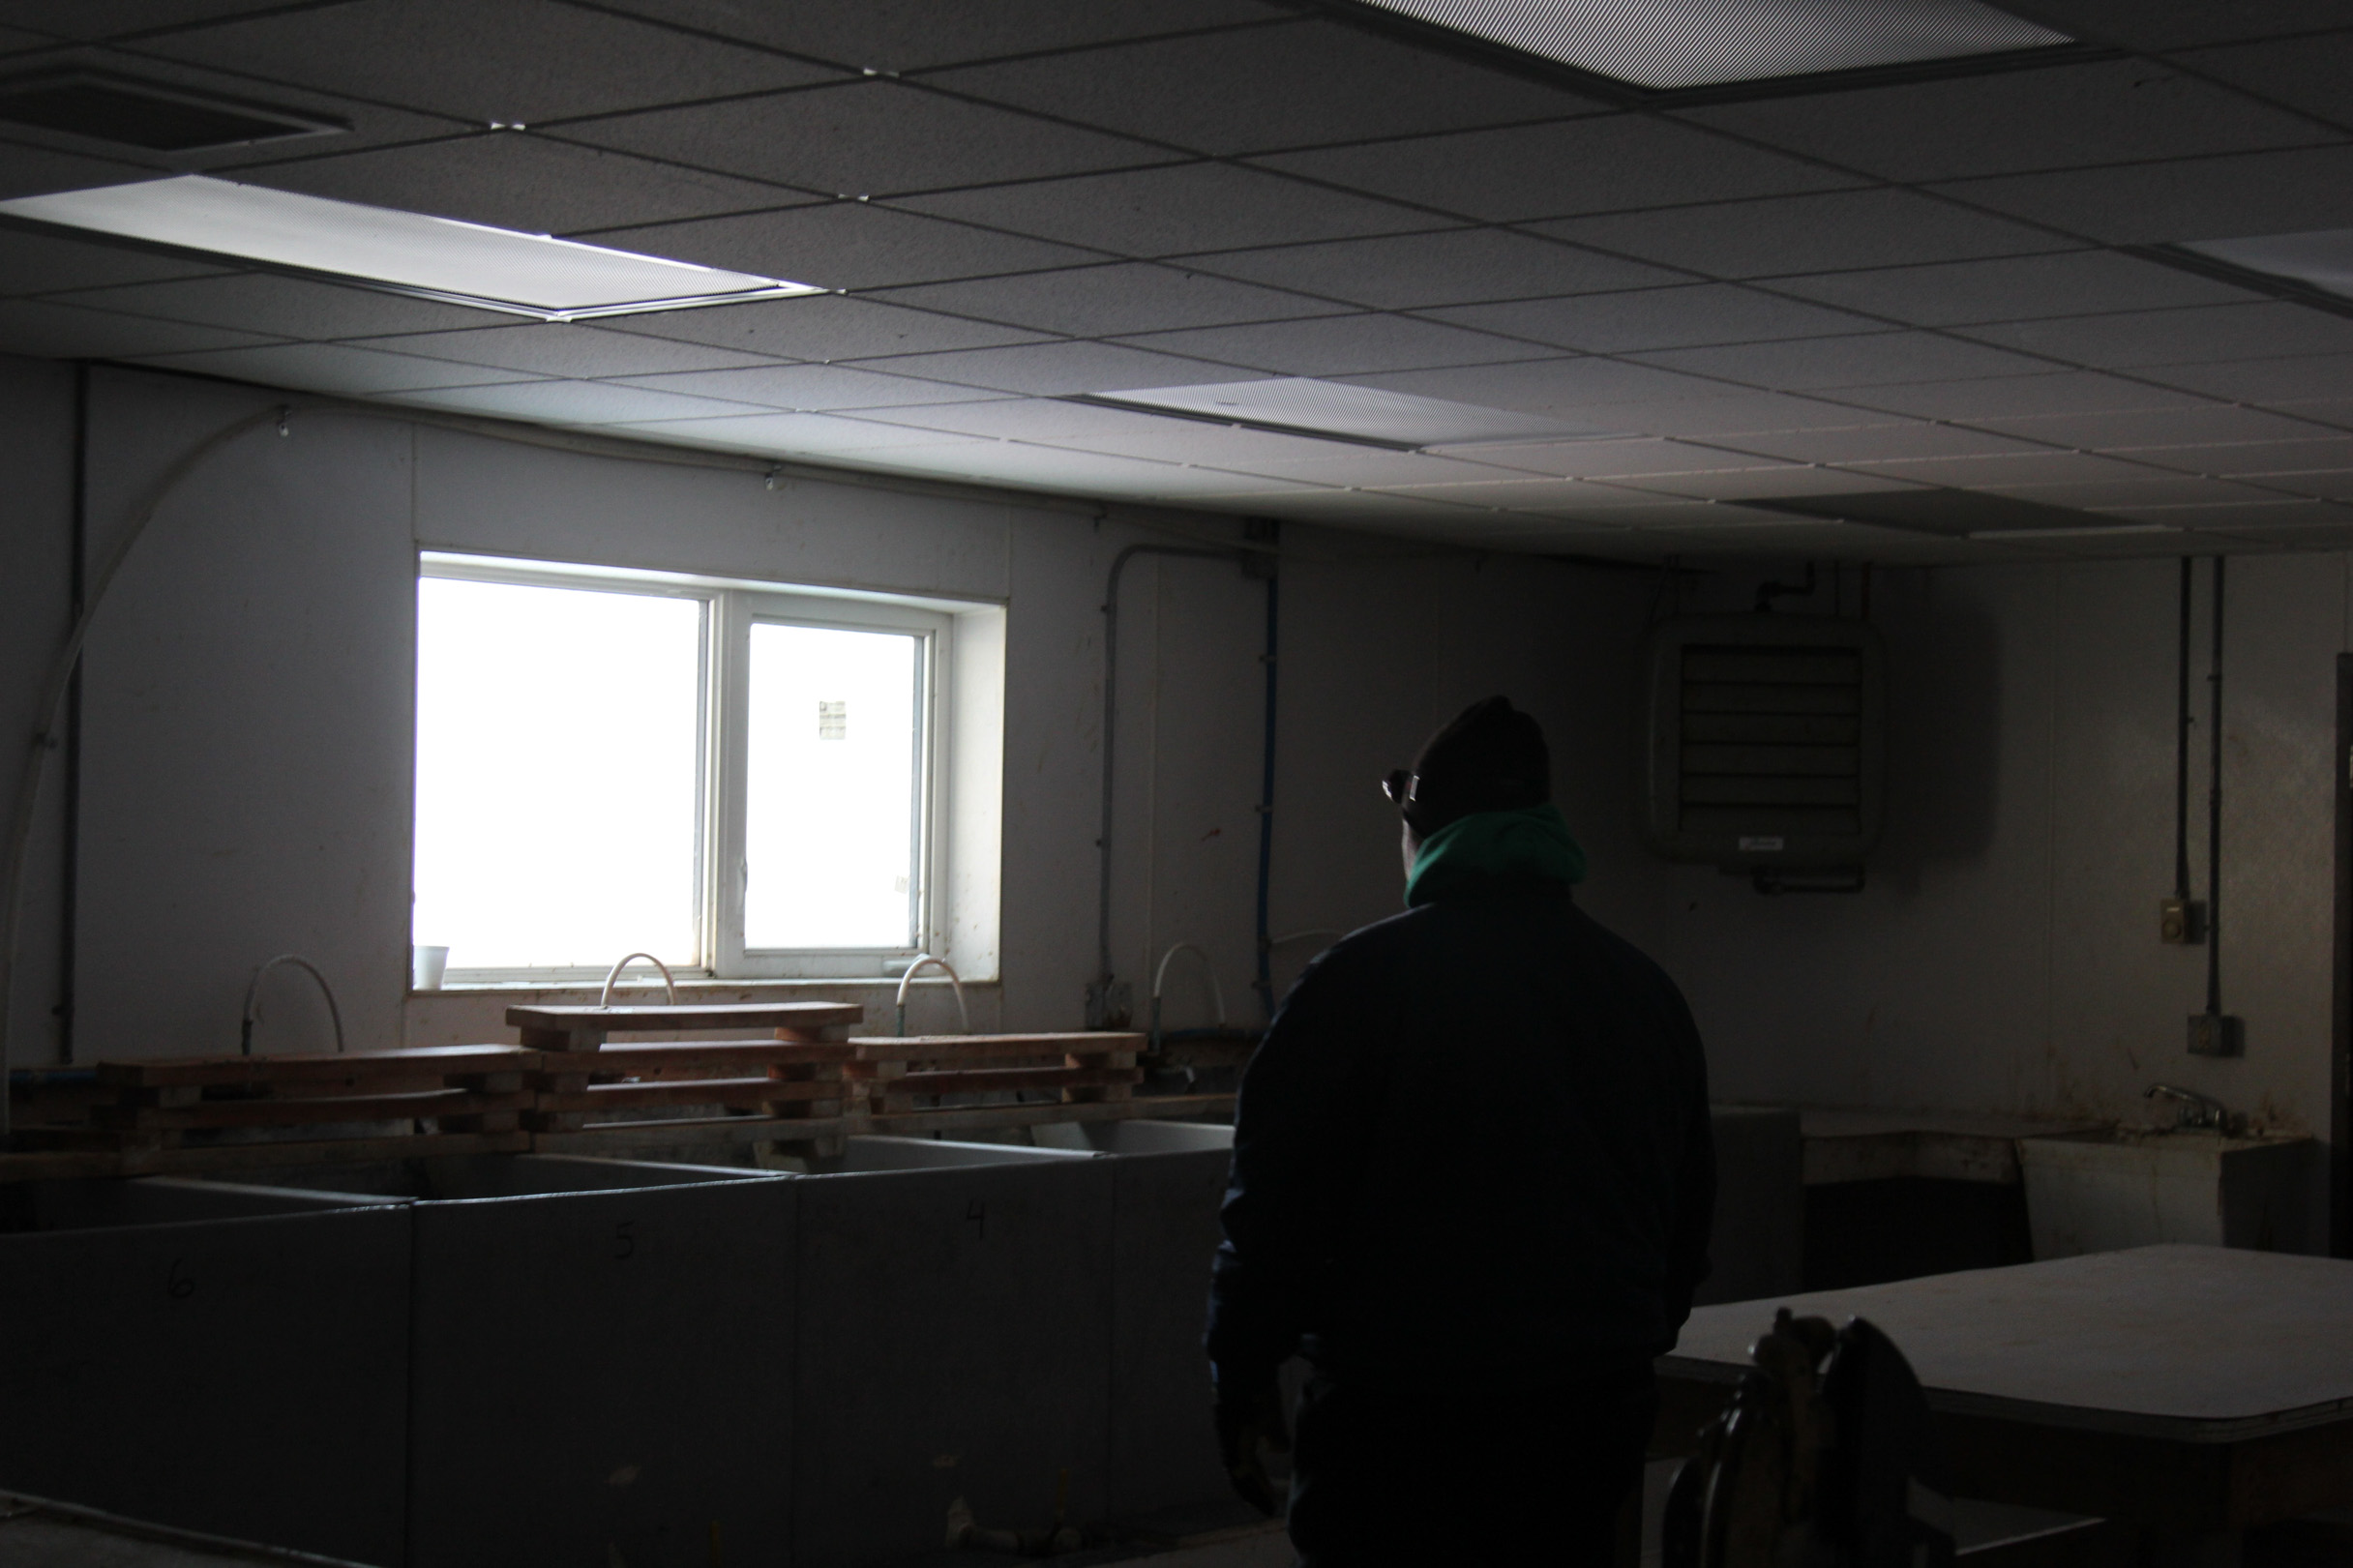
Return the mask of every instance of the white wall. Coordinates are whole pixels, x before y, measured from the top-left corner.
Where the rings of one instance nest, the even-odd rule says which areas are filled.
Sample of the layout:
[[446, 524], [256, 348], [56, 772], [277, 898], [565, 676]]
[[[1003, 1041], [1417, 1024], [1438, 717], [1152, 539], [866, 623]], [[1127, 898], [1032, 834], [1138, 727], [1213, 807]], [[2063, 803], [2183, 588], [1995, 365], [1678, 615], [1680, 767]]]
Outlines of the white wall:
[[[2151, 1114], [2140, 1094], [2159, 1079], [2201, 1089], [2276, 1125], [2328, 1135], [2335, 656], [2347, 646], [2347, 557], [2269, 555], [2234, 558], [2229, 567], [2222, 952], [2225, 1007], [2248, 1021], [2244, 1060], [2194, 1058], [2185, 1050], [2186, 1016], [2204, 1007], [2205, 949], [2159, 943], [2156, 902], [2173, 887], [2177, 564], [2169, 560], [1877, 573], [1873, 613], [1890, 639], [1891, 725], [1888, 833], [1862, 896], [1766, 898], [1703, 867], [1648, 877], [1614, 912], [1683, 980], [1709, 1039], [1716, 1084], [1726, 1096], [1829, 1104], [2137, 1119]], [[2205, 896], [2205, 566], [2198, 567], [2191, 817], [2193, 886]], [[1715, 608], [1744, 606], [1752, 577], [1724, 573], [1702, 592]]]
[[[498, 999], [404, 1000], [411, 774], [414, 550], [439, 547], [985, 599], [1007, 604], [1002, 983], [975, 998], [978, 1026], [1075, 1027], [1094, 970], [1103, 578], [1117, 550], [1138, 541], [1237, 538], [1233, 518], [1120, 513], [1101, 520], [1085, 505], [794, 480], [556, 451], [298, 399], [284, 436], [265, 418], [173, 488], [108, 601], [89, 646], [78, 980], [81, 1059], [230, 1050], [251, 967], [278, 951], [311, 956], [333, 978], [353, 1046], [499, 1037]], [[1579, 680], [1578, 648], [1624, 641], [1649, 586], [1638, 577], [1522, 561], [1489, 572], [1472, 558], [1301, 530], [1285, 572], [1286, 652], [1273, 909], [1276, 930], [1360, 924], [1398, 907], [1393, 823], [1374, 782], [1460, 703], [1504, 689], [1573, 731], [1593, 696], [1615, 715], [1623, 682]], [[1148, 949], [1192, 938], [1215, 953], [1236, 1021], [1250, 1022], [1265, 588], [1225, 562], [1141, 558], [1125, 584], [1116, 962], [1144, 999]], [[252, 389], [102, 369], [94, 377], [92, 515], [102, 541], [121, 529], [167, 470], [208, 434], [278, 402]], [[10, 361], [0, 382], [48, 422], [2, 461], [56, 467], [66, 429], [62, 370]], [[35, 554], [4, 588], [12, 606], [63, 604], [59, 504], [11, 529]], [[298, 976], [282, 971], [265, 994], [263, 1049], [323, 1044], [327, 1022]], [[1192, 978], [1172, 986], [1171, 1025], [1208, 1021], [1206, 993]], [[911, 1023], [942, 1027], [953, 1012], [938, 987], [923, 988]], [[55, 932], [53, 888], [29, 906], [30, 951]], [[881, 1009], [886, 991], [849, 984], [828, 989]], [[517, 757], [561, 788], [564, 764]], [[11, 666], [10, 692], [37, 677], [31, 657]], [[1623, 819], [1612, 762], [1607, 817]], [[1288, 952], [1282, 979], [1314, 950]]]
[[[1587, 904], [1658, 956], [1690, 992], [1725, 1097], [2010, 1112], [2135, 1116], [2149, 1080], [2189, 1083], [2285, 1126], [2327, 1131], [2333, 656], [2349, 644], [2346, 557], [2243, 557], [2232, 565], [2225, 1001], [2249, 1021], [2245, 1061], [2189, 1058], [2183, 1020], [2202, 1003], [2203, 953], [2157, 943], [2155, 901], [2170, 888], [2174, 565], [2155, 561], [1878, 573], [1873, 615], [1890, 636], [1892, 711], [1889, 834], [1862, 896], [1764, 899], [1739, 879], [1649, 857], [1630, 831], [1636, 662], [1657, 577], [1294, 527], [1285, 536], [1273, 930], [1355, 926], [1398, 907], [1395, 822], [1376, 784], [1461, 703], [1500, 690], [1538, 714], [1553, 740], [1560, 798], [1593, 860]], [[414, 550], [419, 545], [992, 599], [1008, 605], [1001, 987], [976, 999], [979, 1026], [1075, 1027], [1093, 968], [1103, 577], [1118, 548], [1141, 540], [1236, 537], [1232, 518], [1090, 514], [1060, 501], [948, 495], [615, 460], [320, 408], [242, 439], [177, 490], [118, 587], [90, 646], [78, 976], [82, 1058], [227, 1049], [251, 965], [278, 950], [309, 953], [334, 975], [357, 1044], [500, 1037], [495, 1003], [448, 996], [404, 1007]], [[1250, 1021], [1265, 588], [1223, 562], [1139, 558], [1124, 583], [1114, 958], [1143, 1005], [1156, 953], [1182, 938], [1211, 950], [1236, 1021]], [[10, 492], [0, 701], [20, 714], [62, 623], [69, 374], [56, 367], [0, 361], [0, 397], [20, 438], [0, 456]], [[93, 516], [103, 536], [195, 440], [272, 399], [247, 389], [103, 370], [95, 377]], [[30, 896], [16, 1060], [45, 1059], [57, 908], [54, 878]], [[269, 1017], [275, 1042], [323, 1039], [323, 1021], [289, 981]], [[1702, 577], [1689, 607], [1744, 606], [1756, 575], [1724, 568]], [[1171, 971], [1169, 1024], [1208, 1022], [1207, 990], [1183, 966]], [[927, 988], [913, 1024], [945, 1025], [947, 997]], [[1280, 955], [1278, 991], [1314, 944]], [[875, 987], [832, 988], [880, 1008]]]

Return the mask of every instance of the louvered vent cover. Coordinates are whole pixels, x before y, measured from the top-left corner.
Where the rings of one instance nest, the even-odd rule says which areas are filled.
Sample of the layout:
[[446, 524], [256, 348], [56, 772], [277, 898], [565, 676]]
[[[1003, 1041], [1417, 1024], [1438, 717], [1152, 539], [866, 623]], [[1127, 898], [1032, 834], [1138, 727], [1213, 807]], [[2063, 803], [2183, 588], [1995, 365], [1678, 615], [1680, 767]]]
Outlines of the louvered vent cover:
[[1671, 858], [1708, 862], [1738, 870], [1840, 870], [1860, 867], [1878, 837], [1882, 815], [1884, 696], [1883, 652], [1875, 631], [1860, 621], [1758, 614], [1678, 618], [1655, 629], [1651, 641], [1646, 831], [1653, 847]]

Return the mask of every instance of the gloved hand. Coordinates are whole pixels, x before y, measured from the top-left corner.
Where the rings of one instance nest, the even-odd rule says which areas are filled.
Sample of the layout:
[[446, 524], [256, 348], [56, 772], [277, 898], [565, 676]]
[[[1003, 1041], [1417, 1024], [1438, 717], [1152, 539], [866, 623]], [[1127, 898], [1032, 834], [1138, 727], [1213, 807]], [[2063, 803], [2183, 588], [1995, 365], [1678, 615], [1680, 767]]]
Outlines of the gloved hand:
[[1266, 1471], [1266, 1453], [1289, 1454], [1291, 1445], [1275, 1371], [1244, 1372], [1221, 1367], [1214, 1369], [1216, 1384], [1215, 1421], [1223, 1463], [1236, 1494], [1269, 1518], [1283, 1511], [1285, 1500]]

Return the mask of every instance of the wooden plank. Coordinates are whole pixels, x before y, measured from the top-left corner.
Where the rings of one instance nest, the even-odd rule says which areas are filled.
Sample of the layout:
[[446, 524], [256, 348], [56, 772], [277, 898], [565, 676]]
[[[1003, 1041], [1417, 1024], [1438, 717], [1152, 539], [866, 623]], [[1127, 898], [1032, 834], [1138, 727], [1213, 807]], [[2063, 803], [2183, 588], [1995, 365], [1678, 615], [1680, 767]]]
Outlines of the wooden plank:
[[1129, 1085], [1142, 1081], [1143, 1071], [1133, 1068], [1037, 1067], [996, 1070], [951, 1070], [909, 1073], [900, 1078], [875, 1081], [875, 1089], [886, 1089], [893, 1095], [926, 1096], [1031, 1090], [1055, 1090]]
[[506, 1023], [520, 1028], [570, 1034], [744, 1028], [791, 1028], [803, 1030], [863, 1022], [865, 1010], [857, 1004], [819, 1001], [775, 1003], [730, 1003], [591, 1006], [513, 1006], [506, 1011]]
[[1139, 1118], [1151, 1119], [1232, 1114], [1236, 1097], [1231, 1094], [1143, 1096], [1123, 1101], [1089, 1103], [1043, 1102], [875, 1114], [867, 1118], [866, 1132], [901, 1136], [966, 1131], [1006, 1129], [1065, 1122], [1087, 1122]]
[[852, 1037], [846, 1043], [855, 1049], [858, 1061], [933, 1061], [1012, 1056], [1058, 1057], [1117, 1052], [1140, 1053], [1147, 1048], [1147, 1036], [1138, 1033], [1105, 1031], [1028, 1034], [901, 1037]]
[[840, 1082], [788, 1081], [763, 1077], [755, 1079], [709, 1079], [668, 1081], [590, 1084], [577, 1093], [541, 1093], [532, 1109], [544, 1112], [586, 1112], [594, 1114], [618, 1114], [629, 1110], [680, 1106], [710, 1105], [756, 1107], [771, 1104], [843, 1099], [847, 1087]]
[[707, 1068], [738, 1071], [775, 1065], [831, 1065], [852, 1059], [851, 1048], [842, 1043], [809, 1043], [769, 1039], [721, 1042], [636, 1043], [605, 1046], [596, 1051], [592, 1066], [597, 1074], [640, 1075]]
[[385, 1077], [445, 1076], [452, 1073], [519, 1070], [531, 1064], [521, 1059], [528, 1054], [518, 1047], [494, 1044], [419, 1048], [385, 1051], [177, 1058], [99, 1062], [95, 1068], [100, 1082], [119, 1087], [313, 1081], [357, 1081]]
[[138, 1132], [339, 1124], [529, 1109], [533, 1098], [529, 1093], [479, 1094], [463, 1090], [437, 1090], [429, 1093], [288, 1100], [214, 1101], [180, 1107], [94, 1107], [93, 1123], [101, 1128]]

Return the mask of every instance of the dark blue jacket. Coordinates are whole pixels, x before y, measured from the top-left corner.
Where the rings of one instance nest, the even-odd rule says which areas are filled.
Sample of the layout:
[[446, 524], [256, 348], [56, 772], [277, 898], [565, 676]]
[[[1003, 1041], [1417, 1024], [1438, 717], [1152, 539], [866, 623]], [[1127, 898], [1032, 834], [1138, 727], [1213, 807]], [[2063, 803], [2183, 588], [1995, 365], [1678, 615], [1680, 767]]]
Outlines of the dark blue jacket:
[[1615, 1375], [1671, 1348], [1706, 1265], [1714, 1172], [1702, 1046], [1683, 996], [1657, 964], [1584, 914], [1562, 882], [1471, 879], [1415, 909], [1354, 933], [1313, 963], [1287, 998], [1244, 1077], [1206, 1346], [1223, 1375], [1258, 1376], [1297, 1351], [1334, 1378], [1405, 1389], [1506, 1378], [1531, 1386]]

